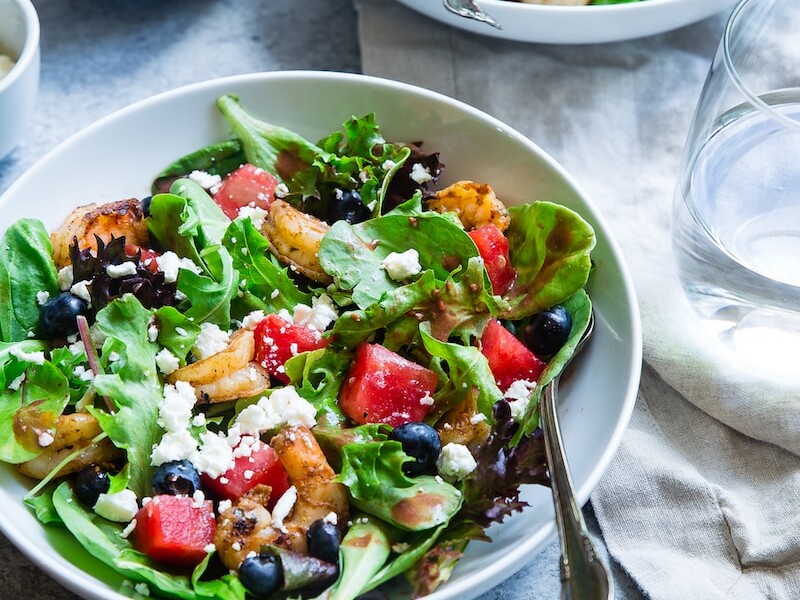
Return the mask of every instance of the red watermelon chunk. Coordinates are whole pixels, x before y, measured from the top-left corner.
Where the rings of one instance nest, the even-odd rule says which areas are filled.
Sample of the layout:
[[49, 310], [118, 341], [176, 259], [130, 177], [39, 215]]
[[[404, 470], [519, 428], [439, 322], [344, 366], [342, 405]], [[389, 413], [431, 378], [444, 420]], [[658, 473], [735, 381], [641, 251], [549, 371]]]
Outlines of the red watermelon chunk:
[[509, 290], [517, 275], [517, 271], [511, 264], [509, 253], [509, 241], [498, 227], [492, 224], [488, 224], [467, 233], [476, 245], [485, 265], [495, 295], [502, 295]]
[[328, 343], [318, 331], [302, 325], [296, 325], [275, 314], [270, 314], [258, 323], [255, 329], [255, 360], [271, 375], [283, 383], [289, 383], [289, 379], [284, 370], [284, 363], [297, 354], [322, 348]]
[[511, 385], [517, 380], [537, 381], [547, 364], [541, 360], [534, 354], [516, 337], [496, 320], [492, 319], [488, 324], [480, 340], [480, 350], [486, 357], [497, 384], [501, 391], [506, 392]]
[[236, 219], [240, 209], [245, 206], [252, 206], [267, 210], [274, 197], [274, 192], [278, 183], [276, 178], [271, 174], [251, 164], [245, 164], [226, 177], [213, 197], [215, 201], [230, 219]]

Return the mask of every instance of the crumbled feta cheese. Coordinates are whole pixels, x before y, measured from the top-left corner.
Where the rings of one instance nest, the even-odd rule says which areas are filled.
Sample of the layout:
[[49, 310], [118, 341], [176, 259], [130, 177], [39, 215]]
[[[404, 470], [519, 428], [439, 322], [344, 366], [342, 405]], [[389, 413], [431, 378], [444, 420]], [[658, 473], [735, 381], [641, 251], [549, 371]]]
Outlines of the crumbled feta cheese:
[[410, 172], [409, 177], [417, 183], [421, 185], [428, 182], [432, 181], [433, 177], [429, 169], [420, 163], [414, 163]]
[[286, 197], [290, 192], [287, 185], [284, 183], [279, 183], [274, 190], [274, 194], [276, 198], [281, 199]]
[[70, 291], [72, 294], [85, 301], [90, 309], [92, 305], [91, 298], [91, 294], [88, 285], [92, 282], [84, 280], [73, 284], [70, 289]]
[[147, 335], [149, 342], [156, 342], [159, 334], [159, 329], [157, 324], [154, 319], [148, 324]]
[[231, 549], [236, 552], [242, 551], [241, 550], [241, 545], [239, 542], [235, 542], [231, 544]]
[[191, 505], [195, 508], [201, 508], [205, 500], [205, 493], [201, 490], [196, 490], [193, 494], [192, 498], [193, 500], [193, 505]]
[[402, 554], [402, 553], [407, 551], [411, 546], [407, 543], [394, 543], [391, 547], [392, 551], [398, 554]]
[[101, 493], [98, 498], [94, 506], [94, 511], [99, 515], [111, 521], [129, 523], [137, 513], [139, 508], [136, 495], [131, 489], [125, 489], [115, 493]]
[[393, 161], [391, 160], [387, 160], [383, 162], [382, 167], [385, 171], [389, 171], [394, 168], [397, 164]]
[[201, 437], [201, 446], [199, 451], [195, 455], [192, 462], [199, 471], [208, 475], [213, 478], [217, 478], [233, 466], [233, 451], [226, 438], [226, 437], [210, 432], [204, 432]]
[[471, 424], [475, 425], [486, 420], [486, 416], [482, 413], [476, 413], [471, 416], [470, 421]]
[[127, 261], [117, 265], [108, 264], [106, 268], [106, 272], [112, 279], [126, 276], [135, 275], [137, 271], [137, 268], [135, 263], [131, 261]]
[[180, 365], [179, 359], [169, 350], [167, 348], [163, 348], [156, 354], [155, 358], [156, 364], [158, 368], [163, 374], [168, 375], [178, 369]]
[[44, 364], [45, 360], [44, 352], [42, 351], [31, 352], [29, 353], [24, 351], [16, 345], [10, 350], [10, 354], [23, 362], [34, 363], [32, 364], [40, 365]]
[[504, 396], [509, 402], [512, 417], [516, 422], [524, 417], [531, 399], [532, 392], [538, 384], [534, 381], [522, 380], [517, 380], [510, 385]]
[[280, 425], [280, 418], [271, 410], [267, 411], [260, 403], [248, 406], [241, 411], [236, 419], [236, 423], [242, 432], [258, 435], [259, 433], [273, 429]]
[[150, 588], [146, 583], [140, 582], [134, 585], [134, 589], [136, 593], [142, 596], [150, 596]]
[[326, 515], [323, 519], [324, 522], [329, 523], [333, 525], [337, 525], [338, 523], [338, 514], [332, 511]]
[[275, 505], [272, 512], [272, 524], [274, 528], [278, 529], [284, 533], [289, 533], [283, 523], [284, 519], [288, 517], [297, 499], [297, 490], [295, 486], [291, 486], [278, 500]]
[[446, 478], [459, 480], [464, 478], [477, 467], [477, 463], [467, 447], [464, 445], [456, 443], [448, 443], [443, 447], [439, 458], [437, 462], [437, 468], [440, 474]]
[[421, 269], [418, 251], [414, 249], [410, 249], [402, 253], [392, 252], [381, 262], [381, 266], [387, 273], [391, 279], [396, 281], [403, 280], [420, 273]]
[[222, 180], [221, 175], [213, 175], [201, 170], [194, 170], [188, 175], [189, 179], [196, 183], [204, 189], [209, 190], [221, 184]]
[[117, 362], [119, 361], [121, 357], [119, 353], [114, 351], [111, 351], [108, 356], [108, 362], [111, 363]]
[[431, 406], [434, 404], [434, 400], [430, 393], [426, 391], [425, 395], [419, 400], [420, 405], [427, 406]]
[[258, 404], [267, 404], [281, 419], [285, 423], [291, 426], [304, 425], [308, 427], [313, 427], [316, 423], [316, 409], [305, 399], [301, 397], [293, 386], [285, 386], [285, 387], [277, 389], [269, 395], [266, 399], [262, 398]]
[[15, 391], [19, 390], [26, 378], [26, 374], [22, 373], [21, 375], [11, 381], [8, 386], [8, 389]]
[[238, 211], [237, 218], [250, 218], [254, 227], [259, 230], [260, 230], [269, 213], [261, 207], [243, 206]]
[[176, 281], [178, 276], [178, 272], [180, 268], [180, 258], [173, 251], [168, 251], [157, 257], [157, 263], [158, 267], [164, 274], [164, 280], [168, 283], [172, 283]]
[[191, 422], [192, 426], [197, 427], [203, 427], [206, 423], [206, 419], [205, 414], [200, 413], [193, 417]]
[[128, 524], [120, 533], [120, 538], [127, 539], [135, 530], [137, 525], [137, 521], [134, 517]]
[[83, 381], [92, 381], [94, 378], [94, 373], [91, 369], [87, 369], [82, 365], [77, 365], [73, 370], [72, 375], [78, 378]]
[[45, 305], [48, 301], [50, 295], [48, 291], [44, 290], [36, 293], [37, 305], [41, 306]]
[[334, 302], [326, 293], [312, 299], [312, 307], [302, 304], [295, 305], [292, 321], [296, 324], [305, 326], [320, 332], [324, 332], [330, 323], [336, 320], [339, 316]]
[[165, 384], [163, 392], [163, 397], [159, 405], [159, 411], [158, 424], [169, 432], [176, 432], [186, 430], [192, 417], [192, 409], [197, 401], [194, 389], [187, 381], [176, 381], [175, 385]]
[[232, 501], [228, 499], [224, 499], [219, 502], [218, 507], [218, 513], [221, 514], [226, 511], [230, 509], [232, 506]]
[[200, 325], [201, 330], [191, 351], [198, 360], [202, 360], [220, 352], [228, 346], [230, 339], [229, 334], [221, 329], [218, 325], [206, 322]]
[[74, 275], [73, 274], [73, 267], [70, 265], [62, 268], [58, 271], [57, 278], [58, 286], [61, 291], [67, 291], [72, 287]]
[[161, 440], [153, 449], [151, 455], [151, 466], [157, 466], [171, 461], [186, 460], [194, 460], [197, 449], [197, 442], [192, 436], [189, 431], [184, 429], [180, 431], [167, 432], [163, 435]]
[[43, 431], [45, 432], [40, 433], [38, 437], [38, 443], [40, 447], [48, 447], [54, 442], [54, 438], [52, 434], [47, 431]]
[[213, 543], [209, 543], [204, 548], [204, 552], [207, 554], [211, 554], [209, 553], [215, 552], [216, 548], [214, 544]]
[[68, 347], [70, 353], [77, 356], [85, 351], [85, 348], [82, 341], [79, 340], [70, 344]]
[[242, 323], [242, 328], [252, 330], [265, 318], [265, 313], [261, 310], [256, 310], [251, 312], [243, 318]]
[[280, 294], [280, 290], [276, 289], [275, 289], [271, 292], [270, 297], [272, 299], [276, 299]]

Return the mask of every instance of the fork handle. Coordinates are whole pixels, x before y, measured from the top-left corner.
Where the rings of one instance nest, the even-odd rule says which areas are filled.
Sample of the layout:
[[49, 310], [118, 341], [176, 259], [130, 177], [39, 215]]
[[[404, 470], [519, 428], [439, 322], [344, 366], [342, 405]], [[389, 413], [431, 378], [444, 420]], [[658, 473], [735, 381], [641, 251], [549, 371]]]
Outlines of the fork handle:
[[555, 507], [556, 519], [561, 548], [560, 566], [562, 586], [561, 599], [566, 600], [608, 600], [613, 598], [613, 583], [605, 567], [596, 555], [595, 549], [589, 537], [581, 511], [575, 499], [574, 490], [563, 448], [563, 444], [557, 414], [557, 398], [558, 376], [544, 387], [541, 403], [541, 416], [545, 447], [551, 481], [551, 489]]

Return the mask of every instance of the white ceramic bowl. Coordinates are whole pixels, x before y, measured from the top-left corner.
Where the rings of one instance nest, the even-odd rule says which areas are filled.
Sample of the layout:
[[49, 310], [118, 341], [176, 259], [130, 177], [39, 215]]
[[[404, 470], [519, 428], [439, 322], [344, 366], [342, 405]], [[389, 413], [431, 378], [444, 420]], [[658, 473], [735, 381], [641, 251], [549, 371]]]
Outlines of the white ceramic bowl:
[[[570, 175], [532, 142], [492, 117], [452, 99], [404, 84], [356, 75], [312, 72], [286, 72], [237, 76], [186, 87], [143, 101], [104, 119], [62, 144], [21, 177], [0, 199], [0, 231], [22, 216], [36, 216], [53, 228], [79, 203], [107, 201], [148, 194], [149, 182], [162, 167], [183, 154], [228, 135], [228, 128], [214, 105], [216, 97], [228, 92], [239, 94], [244, 105], [264, 119], [286, 126], [314, 140], [338, 128], [348, 117], [375, 111], [386, 138], [398, 141], [423, 140], [426, 148], [439, 150], [446, 167], [443, 185], [463, 177], [491, 183], [501, 198], [512, 203], [546, 198], [577, 209], [597, 230], [598, 244], [593, 256], [597, 266], [589, 287], [597, 315], [596, 336], [580, 360], [579, 367], [563, 386], [561, 411], [566, 448], [581, 504], [585, 503], [615, 452], [632, 411], [638, 387], [641, 361], [640, 323], [632, 284], [618, 248], [602, 219]], [[6, 467], [0, 467], [0, 529], [24, 552], [56, 579], [86, 598], [109, 600], [118, 596], [122, 579], [87, 554], [63, 529], [43, 528], [19, 500], [31, 484]], [[429, 597], [433, 600], [464, 600], [476, 596], [521, 568], [554, 534], [553, 512], [549, 489], [529, 485], [522, 495], [532, 506], [491, 531], [494, 543], [473, 543], [450, 581]]]
[[703, 19], [732, 5], [737, 0], [646, 0], [639, 2], [611, 5], [581, 6], [538, 5], [500, 0], [477, 0], [476, 4], [495, 19], [503, 28], [499, 29], [453, 14], [445, 9], [441, 0], [397, 0], [419, 12], [444, 23], [475, 33], [514, 41], [563, 44], [583, 44], [612, 42], [647, 36], [675, 29]]
[[34, 7], [30, 0], [0, 0], [0, 52], [11, 57], [16, 63], [9, 73], [0, 80], [0, 160], [5, 157], [22, 138], [33, 111], [38, 89], [40, 64], [39, 45], [39, 20]]

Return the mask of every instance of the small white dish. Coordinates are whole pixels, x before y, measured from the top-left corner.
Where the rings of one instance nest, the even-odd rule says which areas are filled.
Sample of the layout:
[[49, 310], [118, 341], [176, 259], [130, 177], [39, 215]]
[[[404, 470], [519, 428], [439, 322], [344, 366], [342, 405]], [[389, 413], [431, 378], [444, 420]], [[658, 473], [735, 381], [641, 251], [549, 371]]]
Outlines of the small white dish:
[[441, 0], [397, 0], [404, 5], [441, 22], [470, 32], [515, 41], [560, 44], [586, 44], [612, 42], [648, 36], [672, 30], [699, 21], [733, 5], [736, 0], [651, 0], [613, 5], [567, 6], [530, 4], [505, 0], [477, 0], [476, 4], [500, 24], [502, 29], [456, 15], [445, 9]]
[[0, 79], [0, 161], [4, 158], [22, 138], [32, 115], [38, 90], [40, 65], [39, 34], [39, 19], [31, 0], [0, 0], [0, 53], [9, 56], [15, 63], [8, 74]]
[[[215, 80], [182, 88], [143, 101], [103, 119], [61, 145], [24, 174], [0, 199], [0, 232], [21, 217], [39, 217], [49, 229], [57, 226], [75, 205], [149, 195], [149, 182], [164, 166], [188, 152], [229, 136], [228, 126], [215, 107], [215, 99], [224, 93], [238, 93], [244, 106], [260, 118], [285, 126], [315, 141], [335, 129], [352, 116], [375, 112], [385, 138], [396, 141], [423, 141], [425, 149], [438, 150], [446, 167], [441, 185], [465, 178], [491, 183], [500, 198], [510, 203], [544, 199], [559, 202], [579, 211], [596, 229], [598, 244], [592, 256], [596, 267], [588, 288], [597, 316], [596, 335], [561, 388], [561, 424], [579, 503], [584, 504], [616, 452], [634, 407], [641, 369], [641, 329], [633, 285], [619, 249], [603, 219], [570, 175], [534, 143], [493, 117], [450, 98], [406, 84], [358, 75], [301, 71], [253, 74]], [[32, 484], [7, 465], [0, 465], [0, 529], [17, 547], [59, 582], [86, 598], [97, 600], [123, 600], [123, 579], [89, 555], [64, 529], [42, 527], [20, 500]], [[555, 535], [554, 513], [549, 488], [526, 485], [521, 495], [531, 506], [490, 531], [494, 543], [473, 542], [449, 582], [429, 596], [429, 600], [469, 600], [515, 573]]]

